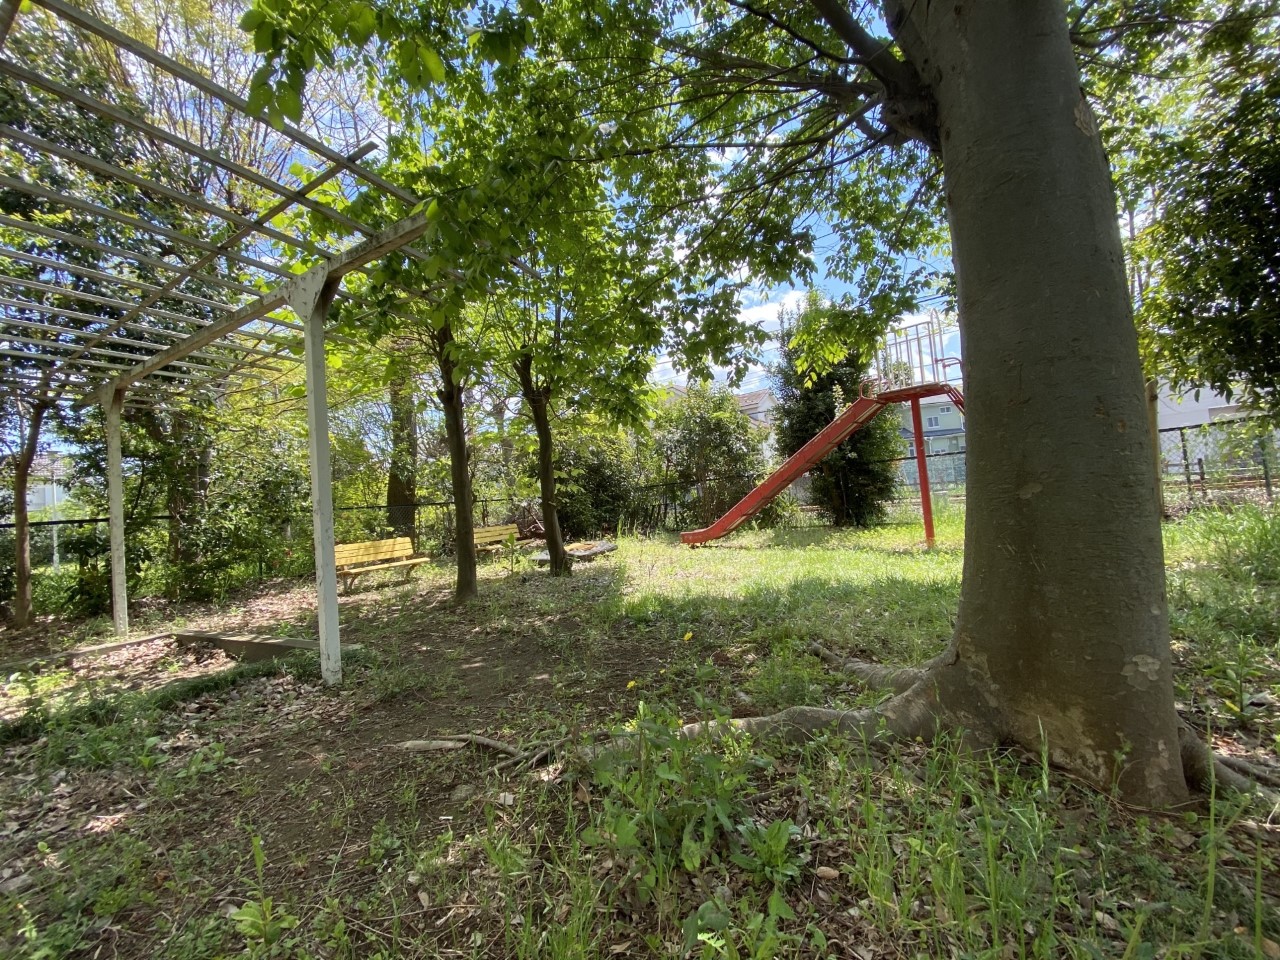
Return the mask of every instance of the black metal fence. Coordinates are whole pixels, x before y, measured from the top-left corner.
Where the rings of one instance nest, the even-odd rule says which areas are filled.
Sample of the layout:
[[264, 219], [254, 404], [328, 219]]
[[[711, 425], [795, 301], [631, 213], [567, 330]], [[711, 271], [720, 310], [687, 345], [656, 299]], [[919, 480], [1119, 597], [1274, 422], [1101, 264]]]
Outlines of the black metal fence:
[[1277, 482], [1277, 452], [1280, 448], [1280, 431], [1271, 422], [1259, 419], [1220, 421], [1199, 426], [1166, 428], [1160, 431], [1161, 478], [1167, 508], [1236, 500], [1274, 500]]
[[[206, 594], [277, 576], [301, 576], [315, 569], [311, 513], [306, 513], [213, 538], [213, 546], [191, 550], [184, 558], [174, 557], [170, 516], [137, 516], [126, 518], [126, 544], [131, 596]], [[38, 519], [31, 521], [30, 542], [33, 599], [38, 612], [63, 612], [90, 615], [109, 609], [109, 539], [107, 518], [99, 516], [58, 520]], [[411, 537], [417, 553], [440, 555], [454, 552], [456, 515], [452, 501], [427, 501], [390, 508], [383, 503], [335, 507], [335, 543], [348, 543], [399, 536]], [[525, 531], [539, 515], [536, 506], [507, 499], [477, 500], [472, 513], [477, 526], [516, 522]], [[6, 605], [14, 593], [16, 539], [13, 522], [0, 523], [0, 609]], [[197, 544], [202, 539], [198, 531], [192, 537]]]
[[[966, 455], [964, 451], [926, 453], [926, 467], [931, 493], [963, 493], [966, 481]], [[920, 489], [918, 468], [914, 456], [896, 458], [899, 465], [899, 475], [898, 498], [918, 498]]]
[[[1202, 426], [1168, 428], [1160, 431], [1161, 476], [1167, 511], [1173, 514], [1203, 504], [1237, 500], [1274, 500], [1277, 476], [1280, 429], [1258, 420], [1221, 422]], [[31, 523], [31, 555], [36, 606], [48, 608], [80, 597], [86, 610], [102, 605], [108, 593], [108, 537], [105, 517], [54, 520], [38, 519]], [[748, 475], [714, 476], [696, 485], [677, 481], [650, 484], [632, 490], [629, 504], [605, 533], [650, 533], [693, 529], [712, 523], [750, 490], [760, 478]], [[392, 508], [380, 503], [335, 507], [335, 542], [346, 543], [396, 536], [411, 536], [419, 553], [452, 554], [457, 520], [452, 501], [426, 501]], [[273, 576], [303, 574], [314, 568], [310, 512], [263, 529], [239, 532], [223, 546], [230, 555], [220, 567], [228, 584]], [[160, 592], [160, 572], [170, 560], [170, 517], [134, 517], [128, 521], [127, 541], [134, 595]], [[763, 511], [757, 522], [780, 527], [820, 526], [830, 522], [821, 509], [809, 502], [805, 476]], [[541, 518], [538, 503], [503, 499], [477, 499], [472, 516], [477, 527], [515, 522], [525, 534]], [[966, 474], [964, 451], [932, 453], [926, 459], [932, 493], [954, 501], [964, 500]], [[0, 522], [0, 606], [12, 595], [14, 583], [14, 524]], [[894, 458], [899, 470], [898, 500], [908, 502], [920, 499], [915, 457]]]

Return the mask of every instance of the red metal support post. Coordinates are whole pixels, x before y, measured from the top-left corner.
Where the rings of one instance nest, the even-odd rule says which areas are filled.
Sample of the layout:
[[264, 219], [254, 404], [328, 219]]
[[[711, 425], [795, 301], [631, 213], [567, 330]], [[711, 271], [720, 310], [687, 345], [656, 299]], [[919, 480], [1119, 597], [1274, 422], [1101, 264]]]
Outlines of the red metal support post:
[[916, 461], [921, 498], [922, 512], [927, 548], [935, 547], [935, 537], [929, 480], [927, 470], [926, 446], [921, 414], [920, 401], [917, 396], [910, 399]]

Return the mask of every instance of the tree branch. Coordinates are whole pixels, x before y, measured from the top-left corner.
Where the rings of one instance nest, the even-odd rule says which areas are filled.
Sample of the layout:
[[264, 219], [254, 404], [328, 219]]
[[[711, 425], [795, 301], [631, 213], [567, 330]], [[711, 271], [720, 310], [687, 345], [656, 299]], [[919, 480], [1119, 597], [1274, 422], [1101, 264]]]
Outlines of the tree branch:
[[825, 49], [815, 41], [809, 38], [774, 14], [742, 0], [728, 0], [730, 5], [768, 23], [787, 34], [822, 57], [828, 59], [847, 64], [856, 64], [860, 62], [858, 59], [839, 55]]
[[864, 66], [889, 88], [900, 92], [914, 91], [918, 84], [914, 72], [909, 65], [897, 58], [891, 50], [891, 41], [877, 38], [871, 35], [849, 11], [843, 0], [811, 0], [811, 5], [823, 19], [857, 56], [854, 61]]

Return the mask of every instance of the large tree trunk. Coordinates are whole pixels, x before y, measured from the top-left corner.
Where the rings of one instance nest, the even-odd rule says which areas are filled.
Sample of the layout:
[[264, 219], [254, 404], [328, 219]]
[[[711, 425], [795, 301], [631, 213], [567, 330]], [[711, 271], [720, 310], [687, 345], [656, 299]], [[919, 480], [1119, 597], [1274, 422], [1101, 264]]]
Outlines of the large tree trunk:
[[388, 475], [386, 500], [388, 523], [397, 536], [416, 538], [416, 469], [418, 458], [417, 422], [412, 381], [408, 378], [393, 377], [388, 386], [390, 413], [391, 454]]
[[935, 99], [958, 292], [965, 372], [969, 474], [963, 582], [954, 642], [947, 664], [933, 671], [936, 695], [944, 711], [974, 730], [1036, 750], [1046, 742], [1051, 760], [1142, 804], [1169, 804], [1186, 794], [1174, 702], [1162, 549], [1140, 364], [1109, 170], [1069, 42], [1066, 12], [1060, 0], [986, 0], [961, 4], [902, 4], [906, 21], [887, 10], [908, 58]]
[[526, 353], [517, 360], [515, 368], [521, 387], [522, 395], [530, 410], [538, 442], [538, 473], [545, 540], [547, 546], [551, 576], [567, 576], [571, 569], [558, 519], [554, 450], [549, 411], [550, 391], [537, 387], [533, 380], [531, 359]]
[[455, 528], [457, 571], [455, 595], [459, 601], [477, 596], [476, 550], [474, 540], [473, 499], [468, 463], [463, 394], [448, 348], [453, 341], [451, 329], [446, 326], [437, 336], [438, 355], [441, 377], [441, 388], [438, 393], [443, 408], [447, 446], [449, 451], [452, 487], [455, 510]]
[[28, 500], [30, 472], [38, 449], [40, 433], [47, 408], [37, 403], [31, 410], [25, 424], [25, 433], [15, 461], [13, 488], [14, 503], [15, 561], [15, 591], [12, 622], [16, 629], [21, 629], [31, 624], [34, 618], [32, 594], [32, 578]]

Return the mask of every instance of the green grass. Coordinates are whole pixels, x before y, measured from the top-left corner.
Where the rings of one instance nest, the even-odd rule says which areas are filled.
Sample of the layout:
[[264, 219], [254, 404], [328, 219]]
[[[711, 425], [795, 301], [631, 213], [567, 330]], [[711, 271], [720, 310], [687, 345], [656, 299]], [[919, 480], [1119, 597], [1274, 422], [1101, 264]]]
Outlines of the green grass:
[[[37, 775], [33, 786], [4, 793], [15, 806], [30, 801], [56, 769], [74, 785], [106, 777], [147, 802], [118, 830], [47, 833], [43, 849], [14, 848], [34, 882], [26, 892], [0, 895], [0, 950], [16, 957], [95, 956], [199, 958], [229, 956], [323, 958], [438, 956], [473, 958], [747, 957], [1190, 958], [1266, 956], [1280, 936], [1280, 841], [1244, 803], [1224, 796], [1172, 814], [1132, 809], [1021, 753], [973, 754], [948, 736], [933, 744], [870, 745], [825, 737], [800, 749], [733, 736], [714, 744], [680, 739], [672, 731], [694, 717], [751, 715], [802, 702], [857, 706], [881, 696], [831, 674], [807, 650], [811, 642], [886, 661], [918, 662], [936, 653], [951, 631], [961, 572], [963, 514], [940, 510], [938, 550], [927, 551], [910, 512], [870, 531], [746, 531], [717, 546], [690, 551], [669, 538], [621, 540], [619, 553], [557, 581], [520, 564], [484, 566], [480, 600], [459, 609], [441, 600], [449, 571], [425, 569], [410, 590], [395, 585], [370, 594], [346, 632], [371, 650], [327, 703], [345, 719], [313, 727], [270, 715], [272, 736], [242, 750], [221, 714], [203, 722], [201, 746], [176, 763], [146, 764], [148, 737], [182, 728], [182, 704], [237, 696], [236, 723], [280, 707], [256, 698], [280, 669], [228, 673], [190, 686], [121, 694], [106, 704], [56, 704], [57, 678], [43, 681], [44, 711], [4, 735], [25, 754], [9, 772]], [[1237, 751], [1276, 752], [1277, 710], [1248, 705], [1261, 692], [1279, 696], [1280, 517], [1269, 511], [1226, 514], [1199, 513], [1165, 529], [1180, 700]], [[531, 776], [492, 772], [495, 756], [471, 750], [406, 756], [389, 745], [406, 738], [471, 729], [515, 743], [561, 737], [573, 743], [604, 723], [628, 731], [630, 747], [588, 760], [568, 758]], [[93, 761], [78, 760], [73, 744], [98, 744]]]

